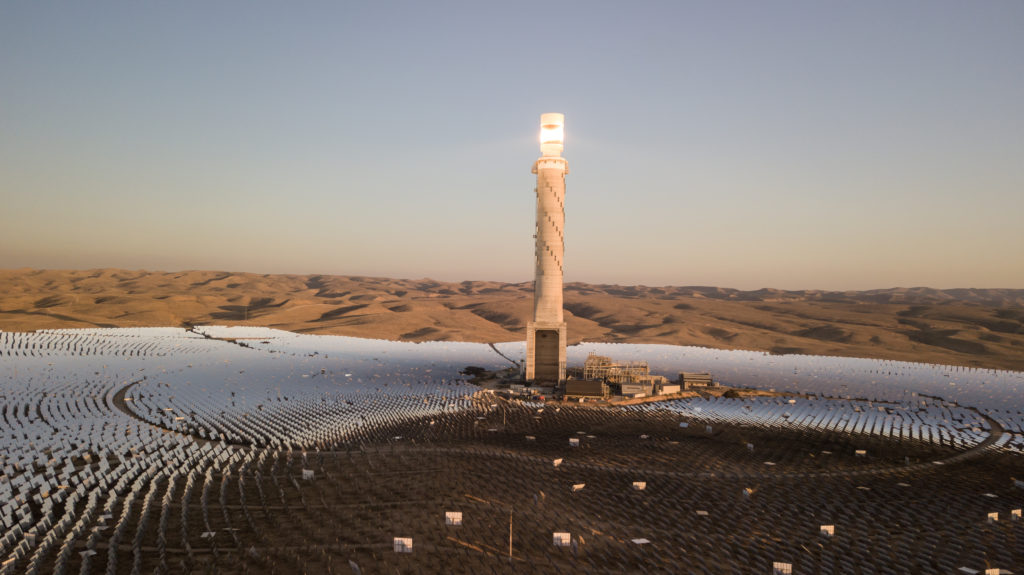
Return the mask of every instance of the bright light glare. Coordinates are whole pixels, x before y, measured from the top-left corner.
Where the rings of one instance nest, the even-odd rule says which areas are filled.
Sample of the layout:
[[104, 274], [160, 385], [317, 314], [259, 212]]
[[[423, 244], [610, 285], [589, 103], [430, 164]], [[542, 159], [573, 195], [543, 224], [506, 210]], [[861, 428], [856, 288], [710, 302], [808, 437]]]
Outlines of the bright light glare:
[[564, 128], [562, 125], [554, 124], [548, 124], [546, 125], [542, 125], [541, 130], [540, 140], [542, 144], [547, 143], [563, 143], [564, 139]]

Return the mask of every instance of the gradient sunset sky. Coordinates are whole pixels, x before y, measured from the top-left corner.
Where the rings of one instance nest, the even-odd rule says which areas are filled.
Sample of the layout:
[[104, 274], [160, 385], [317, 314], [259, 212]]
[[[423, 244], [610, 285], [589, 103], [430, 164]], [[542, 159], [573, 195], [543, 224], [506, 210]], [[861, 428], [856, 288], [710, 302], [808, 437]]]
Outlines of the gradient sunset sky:
[[268, 273], [311, 273], [461, 280], [527, 281], [533, 276], [534, 175], [541, 112], [564, 112], [567, 121], [566, 281], [658, 285], [714, 285], [739, 288], [862, 289], [902, 286], [1024, 288], [1024, 1], [883, 1], [855, 2], [471, 2], [0, 2], [0, 268], [206, 269]]

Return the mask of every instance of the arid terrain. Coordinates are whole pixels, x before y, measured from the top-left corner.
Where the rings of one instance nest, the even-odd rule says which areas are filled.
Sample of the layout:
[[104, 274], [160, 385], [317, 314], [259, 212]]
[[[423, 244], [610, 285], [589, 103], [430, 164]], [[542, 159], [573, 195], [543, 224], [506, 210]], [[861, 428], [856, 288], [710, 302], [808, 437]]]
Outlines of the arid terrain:
[[[72, 271], [22, 269], [0, 271], [0, 329], [10, 331], [62, 328], [189, 325], [194, 324], [258, 325], [299, 332], [417, 341], [440, 340], [495, 342], [522, 339], [532, 307], [532, 283], [460, 282], [315, 275], [266, 275], [212, 271], [156, 272], [109, 269]], [[748, 291], [711, 287], [649, 287], [572, 283], [565, 285], [565, 308], [571, 342], [590, 341], [694, 345], [726, 349], [755, 349], [781, 354], [814, 354], [867, 357], [1024, 370], [1024, 289], [960, 289], [900, 288], [845, 292], [762, 290]]]

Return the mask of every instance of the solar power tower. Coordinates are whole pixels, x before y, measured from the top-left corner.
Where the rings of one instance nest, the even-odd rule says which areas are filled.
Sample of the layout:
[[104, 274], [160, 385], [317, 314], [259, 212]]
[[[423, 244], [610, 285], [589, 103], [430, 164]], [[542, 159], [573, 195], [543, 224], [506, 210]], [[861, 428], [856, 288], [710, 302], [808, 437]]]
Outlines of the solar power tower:
[[533, 165], [532, 173], [537, 175], [536, 197], [535, 262], [535, 284], [533, 321], [527, 323], [527, 356], [525, 377], [527, 381], [556, 383], [565, 379], [566, 354], [566, 325], [563, 315], [563, 274], [565, 177], [569, 172], [567, 161], [561, 157], [564, 140], [564, 115], [559, 113], [542, 114], [540, 140], [542, 156]]

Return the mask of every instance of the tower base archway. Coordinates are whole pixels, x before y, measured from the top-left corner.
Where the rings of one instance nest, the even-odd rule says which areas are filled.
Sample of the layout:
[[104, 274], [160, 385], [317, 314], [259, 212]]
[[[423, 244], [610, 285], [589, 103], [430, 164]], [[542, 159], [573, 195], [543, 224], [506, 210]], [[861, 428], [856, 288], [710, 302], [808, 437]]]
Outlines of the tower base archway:
[[565, 379], [566, 352], [566, 323], [547, 325], [531, 322], [527, 325], [527, 355], [525, 380], [541, 383], [557, 383]]

